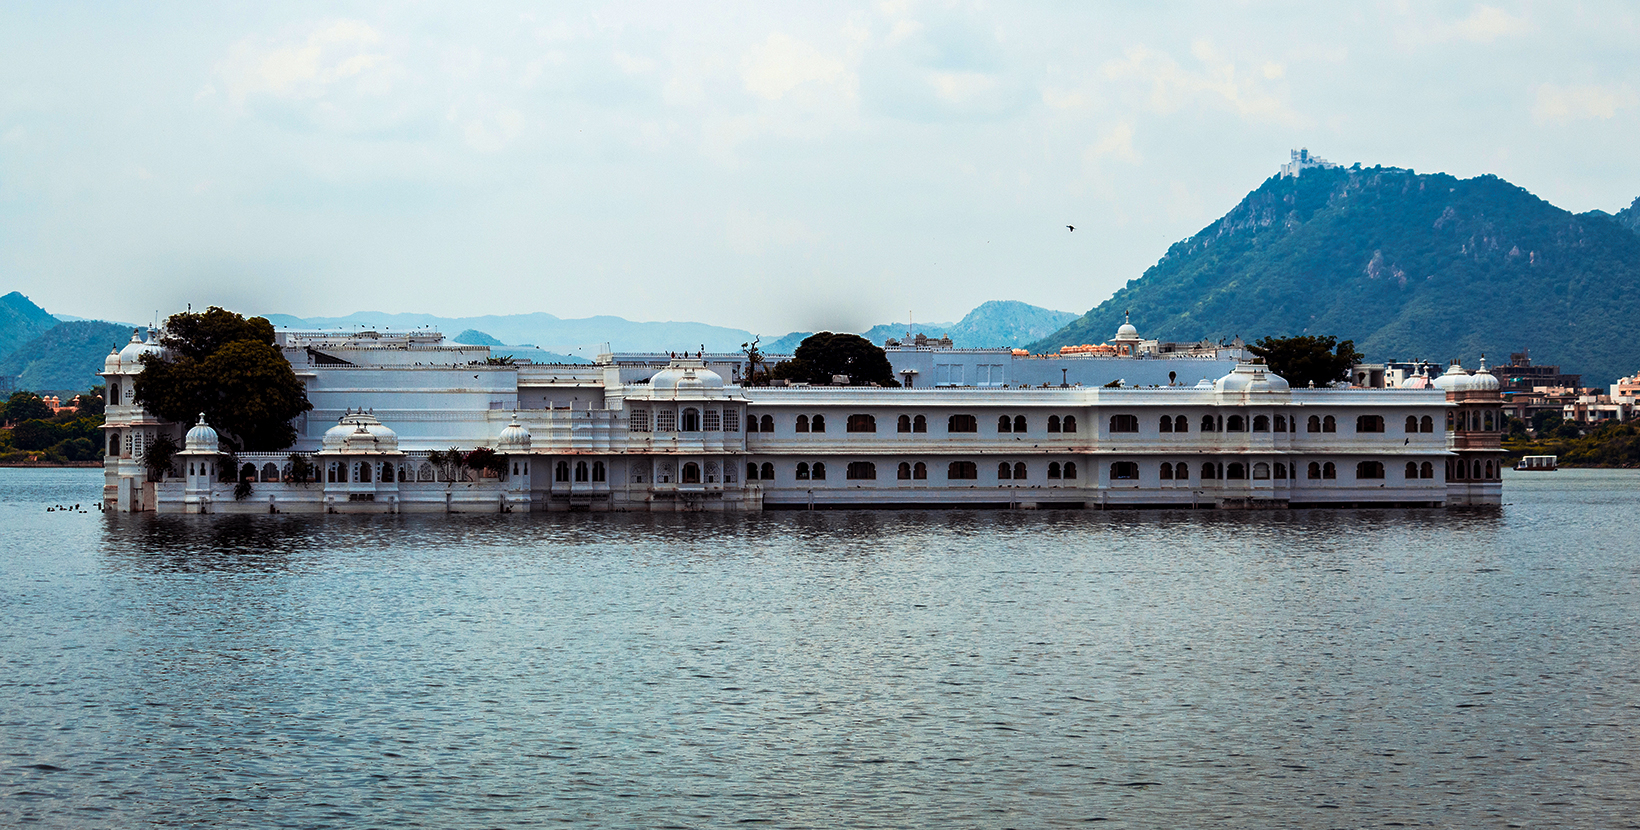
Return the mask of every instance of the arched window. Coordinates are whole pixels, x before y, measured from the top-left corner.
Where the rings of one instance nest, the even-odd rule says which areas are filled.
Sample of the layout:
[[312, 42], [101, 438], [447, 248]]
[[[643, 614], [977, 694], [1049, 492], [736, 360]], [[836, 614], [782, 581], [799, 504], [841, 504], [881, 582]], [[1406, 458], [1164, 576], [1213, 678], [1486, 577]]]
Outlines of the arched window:
[[1427, 479], [1433, 478], [1433, 468], [1431, 462], [1426, 461], [1421, 463], [1420, 468], [1420, 478]]
[[810, 468], [808, 462], [799, 462], [796, 467], [795, 472], [795, 479], [800, 480], [810, 480]]
[[1180, 415], [1174, 419], [1174, 431], [1178, 433], [1189, 433], [1189, 422], [1186, 416]]
[[748, 413], [746, 429], [746, 432], [751, 433], [755, 433], [759, 432], [759, 422], [757, 416]]
[[1308, 417], [1307, 426], [1307, 431], [1310, 433], [1317, 433], [1321, 431], [1321, 421], [1318, 415], [1312, 415]]
[[605, 482], [607, 479], [607, 474], [604, 462], [600, 461], [594, 461], [592, 467], [592, 482]]
[[970, 461], [952, 461], [948, 466], [948, 480], [977, 480], [977, 465]]
[[1139, 478], [1138, 466], [1135, 462], [1127, 461], [1118, 461], [1112, 463], [1110, 467], [1110, 478], [1113, 480], [1135, 480]]
[[771, 433], [775, 432], [773, 419], [771, 415], [762, 415], [760, 421], [760, 431], [764, 433]]
[[1005, 461], [999, 463], [997, 470], [997, 478], [1000, 480], [1010, 480], [1012, 477], [1012, 467], [1010, 463]]
[[576, 462], [574, 470], [574, 480], [577, 482], [588, 482], [590, 477], [590, 472], [588, 464], [583, 460]]
[[1319, 462], [1309, 462], [1307, 470], [1307, 478], [1312, 479], [1317, 479], [1321, 478], [1321, 468]]
[[897, 433], [911, 433], [911, 417], [903, 414], [898, 416], [897, 423]]
[[808, 415], [798, 415], [796, 421], [794, 431], [798, 433], [806, 433], [810, 432], [810, 424]]
[[1129, 414], [1117, 414], [1111, 416], [1109, 423], [1111, 433], [1134, 433], [1138, 432], [1138, 420], [1136, 416]]
[[1252, 431], [1257, 432], [1266, 432], [1270, 431], [1270, 421], [1268, 416], [1264, 415], [1258, 415], [1253, 417], [1252, 427]]
[[918, 415], [913, 418], [913, 422], [912, 433], [927, 433], [927, 421], [924, 415]]
[[1323, 418], [1322, 425], [1322, 433], [1336, 433], [1336, 421], [1333, 415], [1328, 415]]
[[761, 466], [761, 480], [774, 480], [775, 476], [775, 472], [773, 464], [769, 462], [764, 462]]
[[1059, 415], [1050, 415], [1047, 422], [1046, 432], [1051, 433], [1061, 433], [1061, 420]]
[[120, 392], [120, 385], [117, 383], [109, 383], [107, 402], [111, 405], [121, 405]]
[[1418, 432], [1418, 420], [1416, 415], [1407, 415], [1405, 422], [1405, 432], [1409, 433], [1409, 434]]
[[821, 462], [815, 462], [812, 468], [812, 478], [815, 480], [824, 480], [826, 477], [826, 471], [825, 464]]
[[1064, 466], [1064, 479], [1073, 479], [1077, 478], [1077, 470], [1074, 462], [1066, 462]]
[[1484, 412], [1484, 429], [1487, 431], [1494, 431], [1494, 415], [1493, 411], [1489, 410]]
[[555, 467], [554, 480], [557, 482], [570, 482], [570, 467], [567, 461], [561, 460], [556, 463]]
[[876, 480], [875, 463], [865, 461], [855, 461], [847, 464], [845, 472], [847, 480]]
[[1419, 431], [1425, 433], [1433, 433], [1433, 422], [1431, 417], [1427, 415], [1421, 417], [1419, 424]]
[[1206, 462], [1201, 465], [1200, 472], [1200, 478], [1203, 480], [1211, 480], [1219, 478], [1215, 464], [1211, 462]]
[[910, 480], [912, 473], [910, 464], [906, 462], [901, 462], [897, 465], [896, 478], [899, 480]]
[[1385, 478], [1385, 472], [1384, 465], [1378, 461], [1369, 460], [1357, 463], [1356, 479], [1381, 479]]
[[1018, 462], [1014, 464], [1013, 476], [1015, 480], [1023, 480], [1027, 478], [1027, 465], [1023, 462]]
[[1052, 479], [1062, 479], [1062, 465], [1058, 462], [1051, 462], [1048, 467], [1047, 478]]
[[1287, 418], [1283, 415], [1279, 414], [1275, 416], [1274, 432], [1288, 432], [1288, 425]]
[[700, 468], [698, 464], [694, 462], [688, 462], [683, 465], [681, 473], [681, 483], [690, 484], [697, 484], [701, 482], [700, 473]]
[[1455, 431], [1455, 413], [1449, 409], [1446, 413], [1446, 431]]
[[1288, 472], [1287, 465], [1281, 461], [1274, 464], [1274, 477], [1277, 479], [1288, 479]]
[[1179, 462], [1175, 467], [1175, 476], [1176, 480], [1185, 481], [1189, 480], [1190, 476], [1189, 467], [1185, 462]]
[[1322, 469], [1322, 479], [1336, 479], [1336, 465], [1332, 462], [1324, 462]]
[[846, 431], [852, 433], [876, 433], [875, 416], [868, 414], [850, 414], [846, 422]]
[[1066, 415], [1062, 421], [1062, 433], [1077, 433], [1077, 422], [1075, 416]]
[[681, 414], [681, 431], [688, 432], [697, 432], [701, 430], [700, 410], [691, 407], [684, 409]]
[[[1161, 433], [1173, 433], [1173, 420], [1171, 416], [1164, 415], [1160, 417], [1158, 424], [1158, 431]], [[1172, 478], [1169, 474], [1168, 478]]]
[[1252, 476], [1253, 480], [1268, 480], [1270, 477], [1270, 468], [1268, 464], [1264, 462], [1257, 462], [1253, 465]]
[[1226, 428], [1226, 432], [1243, 432], [1247, 431], [1244, 417], [1239, 414], [1233, 414], [1229, 416]]
[[1383, 418], [1377, 415], [1361, 415], [1357, 417], [1356, 430], [1359, 433], [1381, 433], [1385, 432], [1385, 426]]
[[[1173, 464], [1169, 462], [1163, 462], [1160, 466], [1159, 476], [1161, 480], [1174, 480]], [[1171, 418], [1164, 418], [1163, 421], [1166, 422]]]
[[1472, 462], [1473, 466], [1472, 472], [1473, 472], [1472, 478], [1476, 480], [1482, 480], [1482, 473], [1481, 475], [1482, 468], [1481, 463], [1478, 459]]
[[1215, 431], [1215, 422], [1213, 416], [1209, 414], [1202, 417], [1201, 424], [1201, 432], [1211, 432]]
[[1446, 462], [1447, 467], [1446, 474], [1446, 479], [1450, 481], [1463, 479], [1467, 464], [1461, 461], [1455, 464], [1453, 460], [1449, 459]]
[[746, 466], [746, 481], [756, 481], [759, 479], [757, 463], [753, 462], [748, 462]]
[[913, 480], [927, 480], [927, 468], [925, 462], [916, 462], [913, 467]]
[[998, 419], [997, 431], [1000, 433], [1012, 433], [1012, 421], [1010, 417], [1006, 415], [1001, 415]]
[[1018, 415], [1014, 417], [1013, 431], [1016, 433], [1024, 433], [1028, 431], [1026, 418], [1022, 415]]
[[414, 480], [412, 471], [410, 470], [408, 465], [400, 465], [397, 472], [398, 482], [409, 482]]
[[355, 480], [359, 483], [371, 483], [373, 479], [372, 470], [372, 465], [365, 463], [359, 463], [356, 468], [355, 473]]
[[108, 435], [107, 448], [107, 456], [118, 456], [120, 443], [119, 437], [117, 433], [111, 433]]
[[824, 416], [816, 414], [811, 421], [811, 431], [817, 433], [821, 433], [826, 432]]
[[962, 414], [955, 414], [948, 417], [948, 433], [973, 433], [977, 432], [977, 420], [974, 415]]
[[1238, 462], [1233, 462], [1228, 465], [1226, 478], [1233, 480], [1245, 480], [1247, 477], [1245, 464]]
[[[390, 463], [383, 463], [380, 470], [380, 474], [378, 480], [384, 482], [392, 482], [396, 480], [396, 476], [394, 466]], [[269, 480], [265, 478], [262, 480]]]
[[272, 462], [264, 464], [260, 471], [259, 480], [263, 482], [270, 482], [277, 481], [279, 477], [278, 468]]
[[1408, 479], [1418, 479], [1418, 467], [1417, 462], [1411, 461], [1407, 461], [1405, 467], [1404, 477]]

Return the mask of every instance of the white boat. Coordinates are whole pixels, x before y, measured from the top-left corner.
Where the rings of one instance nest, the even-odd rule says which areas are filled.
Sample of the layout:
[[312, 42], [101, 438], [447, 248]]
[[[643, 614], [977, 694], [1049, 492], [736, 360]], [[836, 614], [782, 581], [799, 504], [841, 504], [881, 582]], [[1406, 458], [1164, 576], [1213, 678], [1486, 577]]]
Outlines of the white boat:
[[1557, 456], [1551, 455], [1537, 455], [1535, 456], [1522, 456], [1513, 469], [1519, 471], [1557, 471]]

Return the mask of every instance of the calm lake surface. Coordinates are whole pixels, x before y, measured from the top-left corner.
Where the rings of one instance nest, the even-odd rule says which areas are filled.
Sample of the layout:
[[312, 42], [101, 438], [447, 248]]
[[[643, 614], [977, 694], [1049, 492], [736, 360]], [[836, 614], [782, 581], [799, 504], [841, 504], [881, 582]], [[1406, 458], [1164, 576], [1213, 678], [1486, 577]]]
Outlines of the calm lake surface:
[[1503, 509], [1268, 513], [870, 512], [705, 516], [163, 517], [46, 511], [59, 503], [92, 508], [102, 485], [100, 470], [0, 470], [0, 826], [437, 827], [1055, 827], [1637, 827], [1640, 797], [1640, 471], [1570, 471], [1509, 477]]

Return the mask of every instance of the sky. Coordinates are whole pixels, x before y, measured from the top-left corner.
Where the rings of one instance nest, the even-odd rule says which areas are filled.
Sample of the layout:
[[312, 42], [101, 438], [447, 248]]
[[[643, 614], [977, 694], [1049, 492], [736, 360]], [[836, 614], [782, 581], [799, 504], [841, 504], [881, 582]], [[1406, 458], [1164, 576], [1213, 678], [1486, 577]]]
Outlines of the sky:
[[1569, 211], [1622, 209], [1640, 194], [1640, 7], [1631, 2], [1473, 3], [1041, 2], [701, 3], [7, 3], [0, 7], [0, 293], [17, 289], [51, 312], [137, 323], [205, 304], [251, 313], [338, 316], [364, 310], [461, 316], [528, 312], [704, 322], [763, 332], [855, 330], [894, 320], [953, 321], [984, 300], [1009, 299], [1079, 313], [1096, 305], [1252, 191], [1299, 147], [1336, 162], [1502, 177]]

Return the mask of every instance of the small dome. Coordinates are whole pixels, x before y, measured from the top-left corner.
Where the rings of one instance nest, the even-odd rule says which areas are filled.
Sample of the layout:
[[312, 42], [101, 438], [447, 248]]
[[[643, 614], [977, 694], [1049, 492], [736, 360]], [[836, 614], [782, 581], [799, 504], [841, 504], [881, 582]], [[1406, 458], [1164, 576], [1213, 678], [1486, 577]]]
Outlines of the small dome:
[[515, 412], [513, 419], [499, 434], [496, 452], [503, 454], [523, 454], [529, 452], [531, 436], [529, 430], [520, 423]]
[[207, 452], [214, 453], [219, 451], [219, 437], [217, 432], [206, 423], [205, 413], [200, 413], [198, 423], [185, 434], [185, 450], [190, 453], [199, 452]]
[[362, 410], [358, 412], [350, 411], [339, 419], [337, 425], [328, 429], [322, 438], [322, 453], [333, 454], [398, 454], [398, 438], [394, 431], [380, 423], [374, 415]]
[[650, 387], [654, 390], [691, 390], [722, 389], [725, 385], [722, 377], [712, 370], [705, 368], [703, 361], [695, 359], [676, 359], [666, 368], [656, 373], [650, 380]]
[[1124, 322], [1119, 328], [1114, 339], [1120, 341], [1140, 339], [1136, 328], [1129, 321], [1128, 316], [1125, 312], [1124, 317]]
[[1290, 384], [1284, 378], [1268, 371], [1264, 365], [1243, 363], [1236, 366], [1232, 371], [1213, 384], [1213, 388], [1218, 392], [1263, 393], [1279, 392], [1285, 393], [1290, 391]]
[[1433, 386], [1449, 393], [1467, 391], [1470, 387], [1470, 378], [1468, 374], [1459, 363], [1454, 362], [1445, 373], [1432, 382]]
[[122, 370], [127, 370], [134, 366], [140, 369], [139, 357], [144, 351], [145, 345], [138, 329], [133, 329], [131, 340], [119, 351], [118, 356], [122, 365]]
[[1204, 376], [1195, 386], [1196, 389], [1210, 389], [1214, 388], [1214, 382]]
[[118, 350], [111, 349], [110, 354], [105, 358], [104, 369], [104, 373], [109, 374], [117, 374], [121, 372], [121, 358]]

